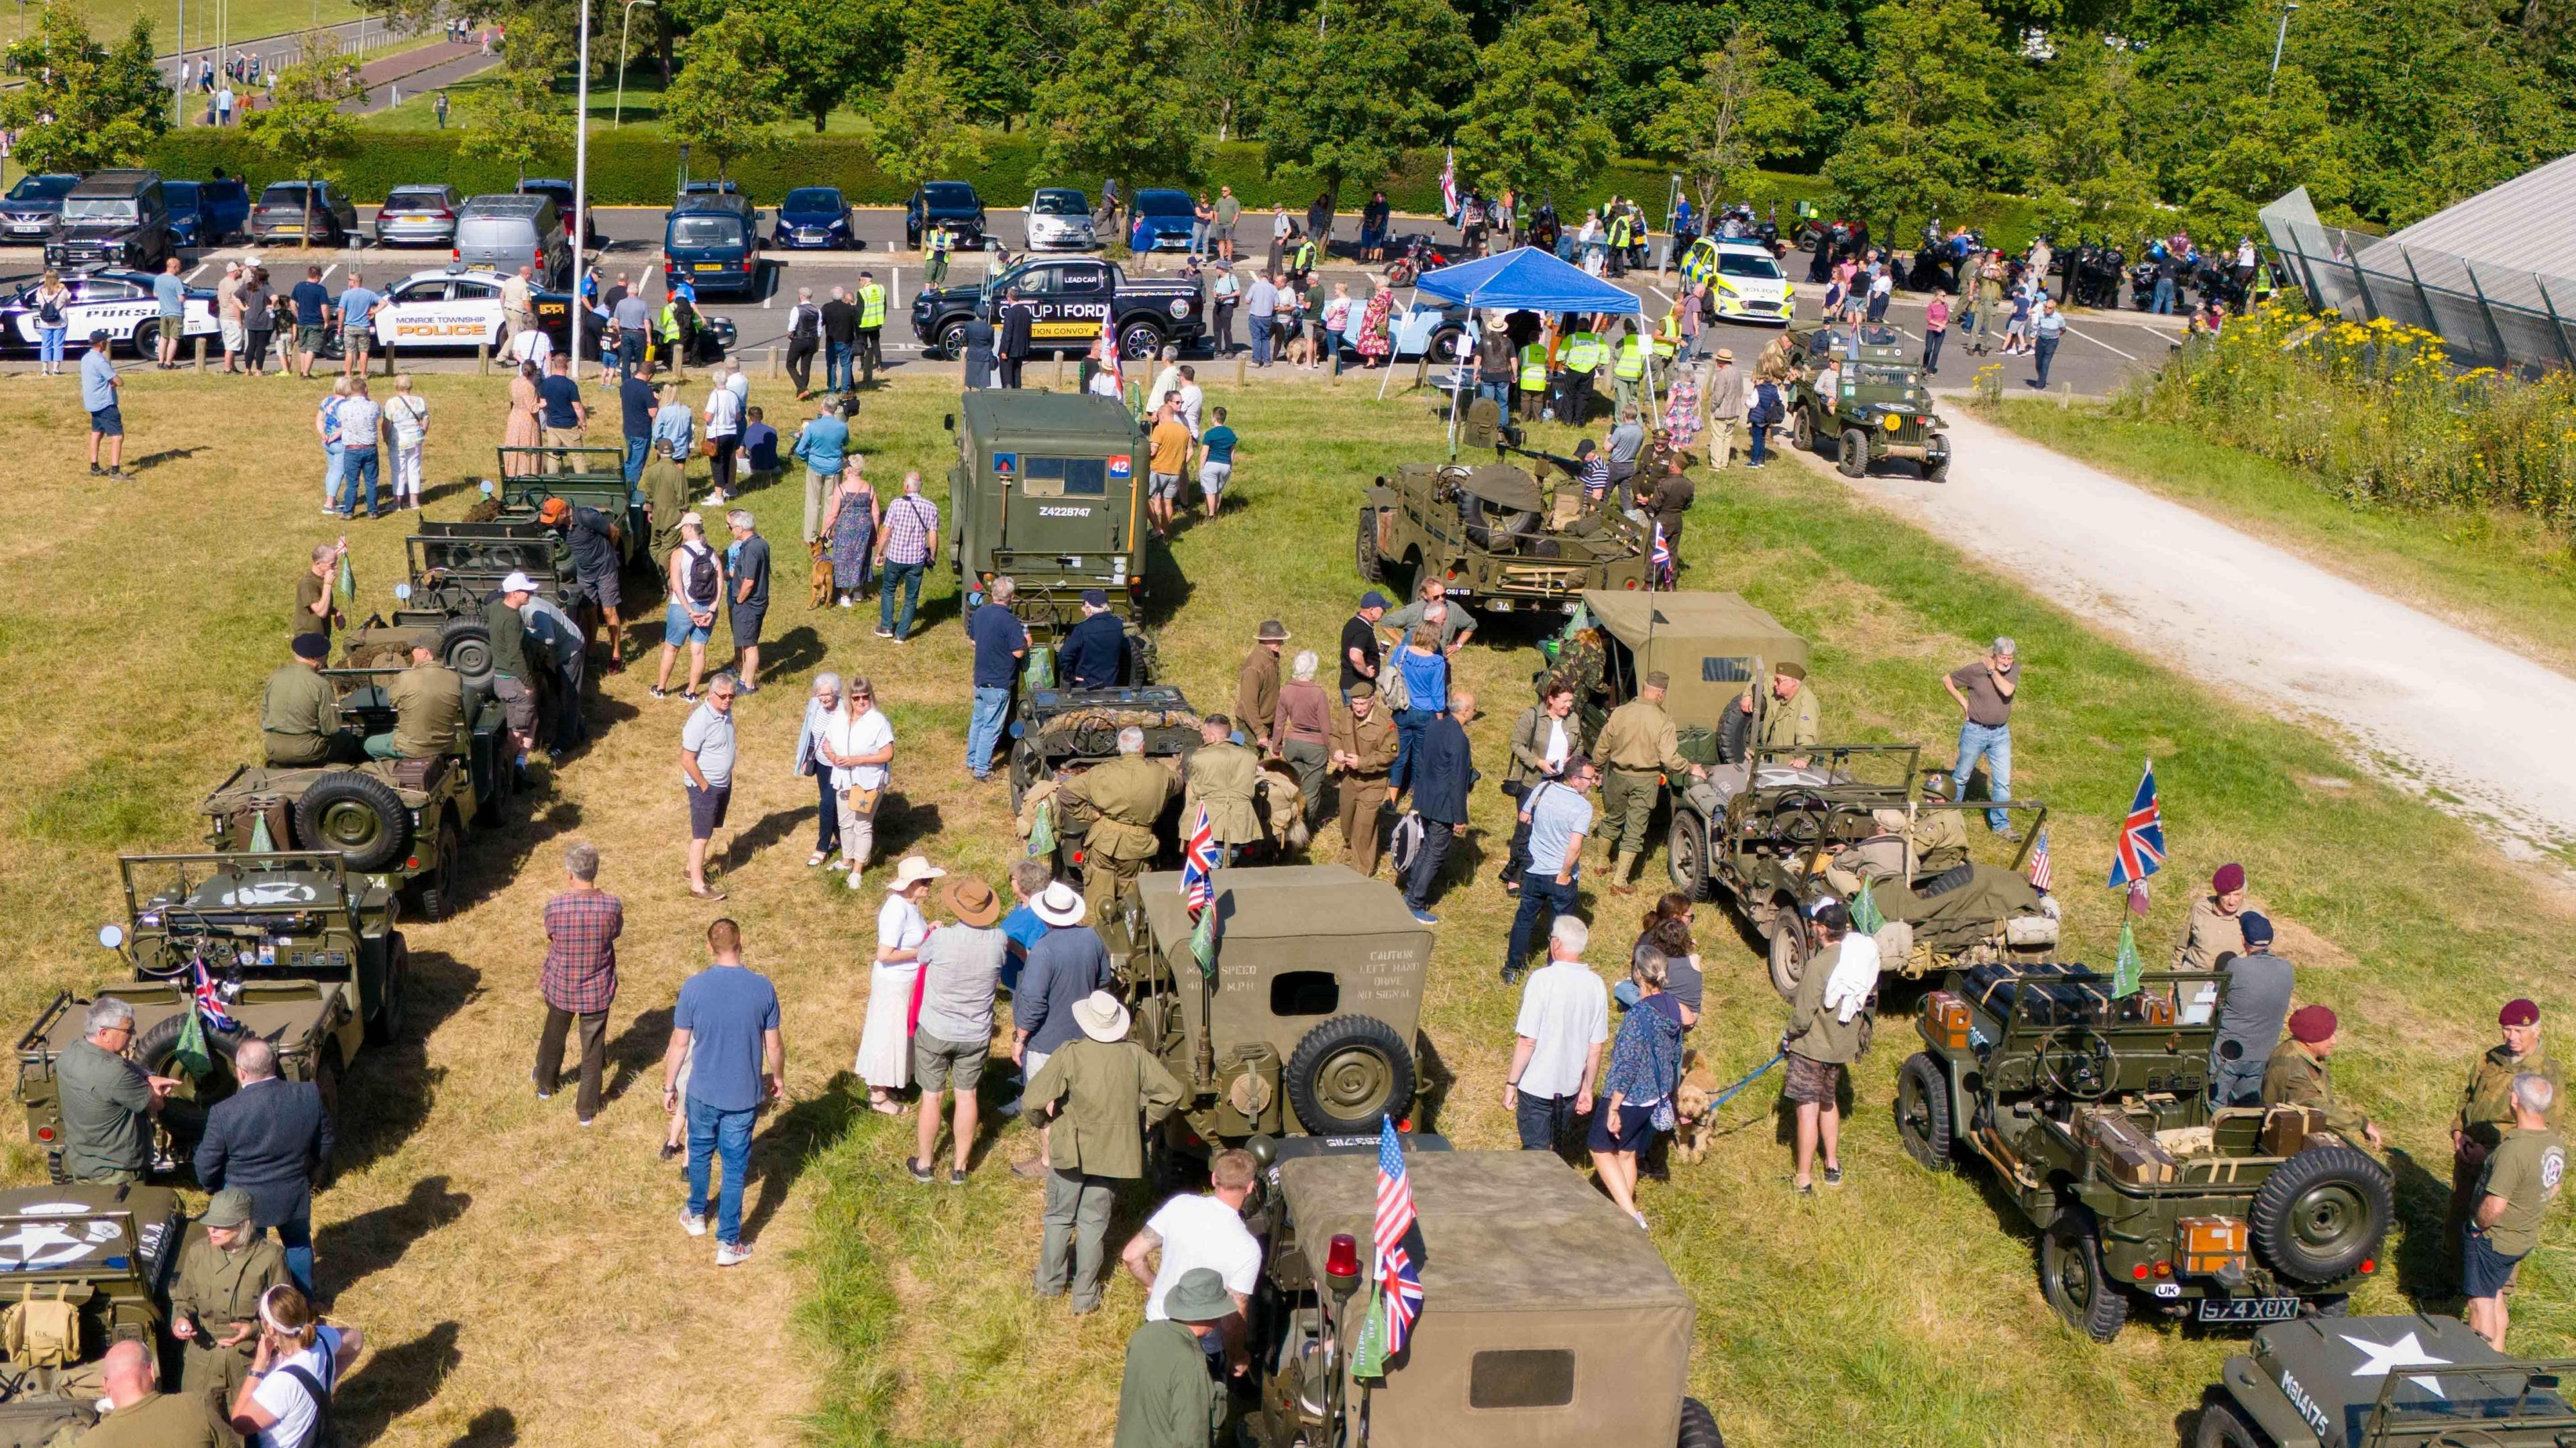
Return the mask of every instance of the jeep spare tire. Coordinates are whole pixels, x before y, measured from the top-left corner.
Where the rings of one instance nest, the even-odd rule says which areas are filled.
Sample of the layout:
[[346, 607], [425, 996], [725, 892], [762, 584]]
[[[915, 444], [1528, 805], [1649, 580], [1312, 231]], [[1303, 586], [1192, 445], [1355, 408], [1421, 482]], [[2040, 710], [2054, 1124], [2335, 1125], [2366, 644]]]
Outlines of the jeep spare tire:
[[[135, 1040], [131, 1047], [134, 1059], [148, 1074], [168, 1076], [177, 1045], [185, 1028], [189, 1012], [181, 1011], [165, 1018]], [[223, 1032], [208, 1026], [203, 1033], [210, 1056], [229, 1075], [231, 1060], [247, 1036], [241, 1031]]]
[[2393, 1193], [2389, 1174], [2364, 1152], [2340, 1143], [2313, 1145], [2291, 1156], [2273, 1171], [2256, 1193], [2249, 1216], [2253, 1245], [2264, 1261], [2291, 1282], [2319, 1287], [2353, 1274], [2364, 1260], [2376, 1257], [2393, 1222]]
[[1418, 1081], [1411, 1051], [1389, 1024], [1368, 1016], [1343, 1016], [1329, 1019], [1306, 1033], [1287, 1061], [1285, 1088], [1291, 1106], [1304, 1129], [1314, 1135], [1350, 1135], [1376, 1131], [1382, 1117], [1409, 1114]]
[[391, 785], [373, 775], [350, 769], [323, 773], [308, 787], [296, 808], [297, 837], [305, 849], [339, 851], [351, 872], [367, 873], [385, 869], [404, 859], [412, 835], [409, 811]]
[[461, 617], [448, 620], [441, 630], [437, 645], [437, 653], [442, 663], [461, 676], [467, 685], [488, 688], [493, 668], [493, 653], [489, 630], [481, 617]]

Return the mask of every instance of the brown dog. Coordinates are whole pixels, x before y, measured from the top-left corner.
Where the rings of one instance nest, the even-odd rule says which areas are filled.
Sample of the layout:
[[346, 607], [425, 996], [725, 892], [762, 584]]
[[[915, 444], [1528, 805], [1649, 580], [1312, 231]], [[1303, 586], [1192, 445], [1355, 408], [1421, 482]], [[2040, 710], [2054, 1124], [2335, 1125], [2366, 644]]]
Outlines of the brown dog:
[[831, 605], [834, 595], [834, 570], [829, 556], [826, 540], [819, 537], [809, 543], [809, 552], [813, 561], [810, 578], [811, 608], [819, 609]]
[[1684, 1163], [1696, 1163], [1705, 1156], [1715, 1123], [1712, 1100], [1720, 1087], [1698, 1051], [1686, 1051], [1683, 1076], [1674, 1098], [1676, 1126], [1671, 1148], [1672, 1154]]

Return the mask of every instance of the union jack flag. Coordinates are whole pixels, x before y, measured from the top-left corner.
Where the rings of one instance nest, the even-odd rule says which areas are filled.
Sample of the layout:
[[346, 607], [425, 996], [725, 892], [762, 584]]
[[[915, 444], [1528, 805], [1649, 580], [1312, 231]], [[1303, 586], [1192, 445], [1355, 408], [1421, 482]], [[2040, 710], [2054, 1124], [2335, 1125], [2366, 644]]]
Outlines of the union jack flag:
[[1212, 876], [1219, 863], [1220, 853], [1204, 803], [1197, 808], [1193, 825], [1186, 843], [1180, 887], [1190, 916], [1195, 917], [1214, 902]]
[[2107, 887], [2139, 886], [2149, 876], [2160, 870], [2167, 850], [2161, 823], [2160, 801], [2152, 765], [2149, 761], [2118, 839]]
[[2028, 877], [2033, 888], [2044, 893], [2051, 888], [2053, 874], [2047, 833], [2043, 829], [2034, 843], [2028, 866]]
[[1389, 1355], [1401, 1352], [1407, 1343], [1411, 1326], [1419, 1314], [1423, 1296], [1417, 1273], [1407, 1251], [1399, 1247], [1388, 1257], [1381, 1285], [1386, 1306], [1384, 1352]]
[[1401, 1350], [1423, 1299], [1418, 1276], [1403, 1244], [1418, 1220], [1397, 1132], [1391, 1116], [1383, 1116], [1372, 1242], [1379, 1262], [1378, 1280], [1387, 1301], [1385, 1352], [1392, 1354]]
[[197, 1009], [207, 1025], [215, 1029], [228, 1032], [240, 1030], [238, 1024], [225, 1010], [214, 980], [201, 961], [194, 966], [194, 998]]
[[1659, 521], [1654, 527], [1650, 563], [1659, 588], [1670, 589], [1673, 581], [1674, 557], [1662, 527]]

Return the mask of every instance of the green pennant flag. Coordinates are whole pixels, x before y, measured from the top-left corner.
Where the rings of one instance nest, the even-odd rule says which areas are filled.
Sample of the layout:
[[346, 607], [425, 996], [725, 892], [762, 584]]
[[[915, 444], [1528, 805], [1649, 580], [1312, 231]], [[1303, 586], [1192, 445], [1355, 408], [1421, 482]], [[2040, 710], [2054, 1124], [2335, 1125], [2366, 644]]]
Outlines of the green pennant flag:
[[1026, 851], [1030, 857], [1044, 857], [1054, 854], [1058, 843], [1054, 822], [1054, 801], [1050, 799], [1040, 801], [1035, 808]]
[[1382, 1378], [1386, 1376], [1385, 1314], [1381, 1290], [1373, 1285], [1359, 1337], [1351, 1361], [1351, 1374], [1357, 1378]]
[[345, 552], [340, 555], [336, 580], [337, 591], [345, 599], [351, 602], [355, 601], [357, 590], [353, 565]]
[[2125, 998], [2139, 991], [2143, 972], [2143, 963], [2137, 948], [2132, 921], [2124, 920], [2118, 946], [2112, 994], [2113, 999]]
[[1213, 981], [1215, 977], [1216, 939], [1216, 909], [1211, 906], [1200, 911], [1192, 932], [1191, 945], [1194, 957], [1205, 979]]
[[1039, 645], [1029, 649], [1027, 662], [1024, 672], [1024, 682], [1032, 690], [1050, 689], [1055, 686], [1054, 673], [1055, 651], [1051, 646]]
[[212, 1066], [200, 1014], [191, 1002], [182, 1032], [170, 1059], [193, 1079], [203, 1080], [211, 1074]]
[[268, 826], [266, 810], [254, 812], [254, 822], [248, 848], [253, 853], [270, 853], [277, 849]]
[[1853, 930], [1861, 934], [1874, 935], [1886, 922], [1885, 917], [1875, 903], [1873, 887], [1865, 882], [1849, 901], [1849, 913]]

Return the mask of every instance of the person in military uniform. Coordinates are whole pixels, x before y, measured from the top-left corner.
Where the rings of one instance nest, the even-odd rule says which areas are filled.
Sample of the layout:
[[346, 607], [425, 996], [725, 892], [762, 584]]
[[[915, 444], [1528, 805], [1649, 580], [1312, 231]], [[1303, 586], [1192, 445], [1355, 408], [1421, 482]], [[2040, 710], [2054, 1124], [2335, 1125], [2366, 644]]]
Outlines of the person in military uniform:
[[680, 541], [680, 519], [690, 510], [685, 468], [672, 441], [666, 438], [654, 441], [650, 457], [640, 474], [639, 484], [652, 530], [651, 556], [657, 564], [664, 563]]
[[101, 1415], [96, 1425], [72, 1441], [73, 1448], [227, 1448], [238, 1440], [227, 1424], [219, 1422], [213, 1402], [195, 1391], [167, 1395], [157, 1390], [152, 1349], [143, 1341], [128, 1339], [110, 1345], [100, 1364]]
[[1135, 880], [1158, 850], [1156, 826], [1176, 784], [1172, 771], [1143, 757], [1144, 738], [1142, 729], [1129, 725], [1117, 735], [1118, 756], [1066, 782], [1060, 796], [1088, 807], [1093, 816], [1085, 836], [1082, 867], [1084, 896], [1093, 921], [1107, 921], [1120, 894], [1132, 891]]
[[[1784, 751], [1812, 748], [1820, 739], [1820, 702], [1813, 688], [1806, 683], [1806, 667], [1791, 660], [1775, 665], [1772, 684], [1773, 704], [1764, 714], [1759, 737], [1753, 742], [1757, 748]], [[1738, 698], [1738, 708], [1752, 714], [1757, 706], [1751, 690]], [[1781, 756], [1784, 762], [1803, 769], [1810, 763], [1811, 755]]]
[[[1918, 878], [1939, 874], [1970, 863], [1970, 845], [1962, 811], [1942, 807], [1916, 810], [1904, 833], [1916, 857], [1916, 873]], [[1927, 797], [1938, 798], [1941, 792], [1939, 786], [1927, 780]]]
[[1391, 720], [1375, 706], [1376, 686], [1362, 680], [1349, 687], [1347, 709], [1333, 713], [1329, 730], [1328, 767], [1338, 783], [1341, 824], [1349, 867], [1365, 876], [1373, 876], [1380, 856], [1380, 815], [1390, 793], [1390, 774], [1397, 752], [1397, 733]]
[[1607, 649], [1603, 634], [1598, 627], [1587, 627], [1576, 631], [1560, 648], [1555, 659], [1555, 675], [1574, 690], [1578, 710], [1606, 700]]
[[183, 1387], [190, 1395], [219, 1390], [221, 1402], [231, 1403], [250, 1367], [258, 1338], [258, 1301], [270, 1287], [291, 1281], [282, 1246], [253, 1227], [252, 1197], [246, 1189], [228, 1188], [214, 1193], [200, 1222], [204, 1234], [190, 1236], [182, 1250], [170, 1294], [171, 1330], [184, 1352]]
[[1212, 1267], [1194, 1267], [1180, 1274], [1165, 1298], [1163, 1319], [1143, 1322], [1129, 1337], [1112, 1448], [1211, 1448], [1227, 1415], [1227, 1395], [1210, 1371], [1210, 1341], [1223, 1337], [1225, 1324], [1238, 1310], [1221, 1274]]
[[1648, 847], [1648, 828], [1665, 777], [1686, 772], [1694, 778], [1704, 777], [1705, 770], [1679, 755], [1676, 725], [1662, 707], [1670, 681], [1661, 671], [1646, 674], [1638, 696], [1611, 713], [1594, 745], [1594, 758], [1605, 767], [1601, 831], [1611, 842], [1613, 858], [1608, 887], [1613, 894], [1632, 894], [1634, 871]]
[[2246, 901], [2246, 873], [2241, 865], [2232, 862], [2220, 867], [2212, 876], [2210, 894], [2195, 901], [2183, 940], [2177, 945], [2173, 969], [2178, 971], [2205, 972], [2214, 970], [2221, 954], [2244, 952], [2245, 944], [2239, 917]]
[[422, 641], [410, 649], [412, 663], [386, 687], [386, 697], [396, 711], [396, 726], [390, 733], [370, 736], [364, 743], [365, 754], [376, 759], [433, 758], [452, 753], [464, 735], [466, 725], [462, 677], [436, 660], [431, 644]]
[[1202, 747], [1191, 756], [1185, 767], [1187, 781], [1183, 812], [1184, 828], [1195, 828], [1196, 807], [1205, 807], [1213, 836], [1220, 846], [1220, 865], [1233, 865], [1238, 851], [1265, 838], [1254, 802], [1259, 776], [1259, 757], [1252, 748], [1232, 742], [1233, 722], [1220, 713], [1202, 720]]
[[2263, 1077], [2260, 1102], [2265, 1107], [2285, 1105], [2316, 1108], [2324, 1113], [2326, 1128], [2349, 1141], [2362, 1141], [2375, 1150], [2383, 1145], [2381, 1130], [2362, 1113], [2336, 1103], [2328, 1063], [2337, 1045], [2338, 1016], [2327, 1006], [2312, 1004], [2290, 1014], [2288, 1024], [2291, 1040], [2273, 1052]]
[[126, 1055], [136, 1032], [132, 1006], [114, 996], [102, 996], [87, 1009], [84, 1038], [69, 1045], [55, 1061], [61, 1126], [61, 1167], [67, 1180], [128, 1185], [141, 1184], [152, 1163], [152, 1118], [166, 1115], [175, 1136], [183, 1128], [182, 1109], [172, 1109], [169, 1095], [182, 1083], [174, 1078], [151, 1075]]
[[1277, 619], [1263, 621], [1256, 631], [1256, 641], [1239, 667], [1234, 716], [1249, 740], [1266, 740], [1273, 731], [1281, 683], [1280, 655], [1290, 634]]
[[316, 766], [354, 754], [339, 707], [336, 688], [318, 672], [328, 655], [329, 637], [323, 633], [301, 633], [290, 640], [294, 660], [273, 671], [263, 691], [260, 718], [264, 762], [271, 767]]
[[2446, 1224], [2447, 1236], [2456, 1243], [2473, 1205], [2477, 1187], [2488, 1157], [2514, 1127], [2515, 1116], [2510, 1087], [2517, 1074], [2537, 1075], [2550, 1083], [2554, 1094], [2545, 1115], [2547, 1126], [2558, 1129], [2565, 1084], [2562, 1067], [2544, 1049], [2537, 1005], [2526, 998], [2508, 1002], [2498, 1014], [2502, 1042], [2484, 1052], [2472, 1063], [2450, 1133], [2454, 1151], [2454, 1190]]

